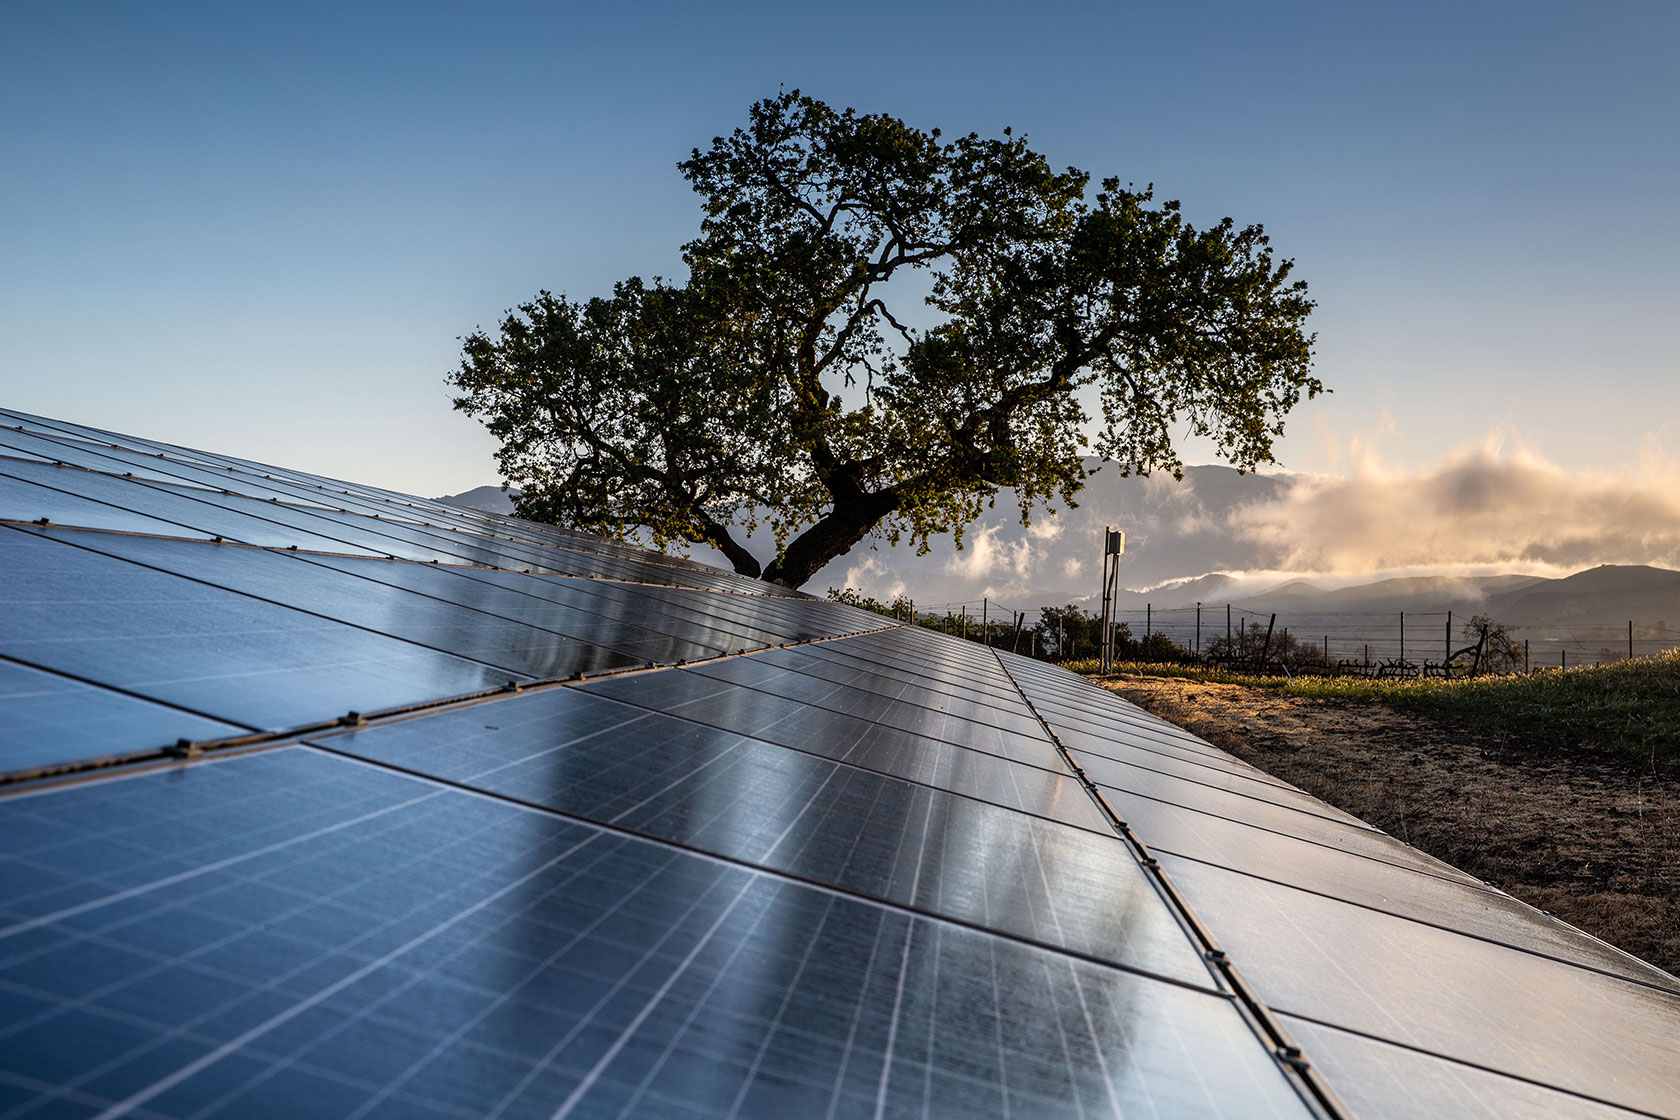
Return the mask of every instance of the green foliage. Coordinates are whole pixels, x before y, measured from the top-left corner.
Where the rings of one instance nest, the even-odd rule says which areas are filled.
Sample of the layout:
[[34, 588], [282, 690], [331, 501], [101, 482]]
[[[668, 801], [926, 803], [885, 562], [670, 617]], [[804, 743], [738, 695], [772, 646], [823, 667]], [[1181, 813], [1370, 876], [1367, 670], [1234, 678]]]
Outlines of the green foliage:
[[1022, 523], [1044, 502], [1072, 503], [1085, 478], [1087, 416], [1075, 392], [1089, 386], [1101, 410], [1094, 449], [1128, 474], [1181, 469], [1171, 433], [1205, 435], [1240, 469], [1268, 461], [1285, 413], [1323, 387], [1310, 373], [1312, 339], [1302, 329], [1313, 304], [1257, 226], [1191, 227], [1177, 206], [1108, 178], [1090, 199], [1086, 172], [1054, 169], [1019, 136], [943, 138], [887, 116], [839, 111], [793, 90], [752, 106], [747, 124], [678, 165], [703, 200], [700, 236], [683, 248], [691, 278], [682, 286], [628, 279], [608, 298], [576, 303], [544, 293], [505, 317], [497, 334], [474, 332], [452, 379], [458, 408], [480, 417], [504, 443], [498, 457], [507, 480], [522, 489], [519, 512], [621, 537], [648, 531], [656, 541], [713, 544], [745, 575], [762, 574], [737, 534], [767, 522], [779, 548], [762, 575], [796, 587], [873, 531], [926, 548], [933, 534], [960, 532], [1004, 486], [1017, 489]]
[[837, 589], [830, 587], [825, 594], [829, 601], [841, 603], [900, 620], [907, 620], [911, 604], [907, 597], [902, 595], [896, 596], [889, 602], [883, 602], [856, 589], [851, 588]]

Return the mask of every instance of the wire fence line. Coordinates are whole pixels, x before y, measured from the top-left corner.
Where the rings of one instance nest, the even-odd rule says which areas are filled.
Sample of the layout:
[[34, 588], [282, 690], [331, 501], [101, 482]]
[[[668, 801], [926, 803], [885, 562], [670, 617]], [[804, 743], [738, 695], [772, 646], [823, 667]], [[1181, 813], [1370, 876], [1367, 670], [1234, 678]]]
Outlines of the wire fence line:
[[[1228, 604], [1204, 604], [1198, 607], [1145, 608], [1116, 611], [1117, 649], [1121, 660], [1178, 661], [1248, 666], [1271, 671], [1410, 677], [1490, 671], [1528, 671], [1652, 657], [1680, 648], [1680, 630], [1662, 620], [1569, 618], [1542, 622], [1506, 624], [1493, 619], [1494, 635], [1483, 634], [1472, 611], [1327, 611], [1308, 608], [1276, 613]], [[1075, 606], [1022, 606], [987, 598], [924, 604], [902, 599], [877, 607], [904, 620], [1027, 655], [1053, 660], [1083, 660], [1096, 657], [1100, 638], [1098, 619]]]

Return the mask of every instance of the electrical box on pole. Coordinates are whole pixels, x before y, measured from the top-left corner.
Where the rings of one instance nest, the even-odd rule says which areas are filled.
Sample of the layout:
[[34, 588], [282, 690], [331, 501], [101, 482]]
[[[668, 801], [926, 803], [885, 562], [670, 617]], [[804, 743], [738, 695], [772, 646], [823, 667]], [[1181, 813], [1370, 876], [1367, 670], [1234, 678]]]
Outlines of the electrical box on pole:
[[1100, 672], [1106, 674], [1111, 670], [1113, 662], [1113, 622], [1119, 560], [1124, 551], [1125, 532], [1108, 526], [1105, 532], [1103, 559], [1101, 629], [1099, 648]]

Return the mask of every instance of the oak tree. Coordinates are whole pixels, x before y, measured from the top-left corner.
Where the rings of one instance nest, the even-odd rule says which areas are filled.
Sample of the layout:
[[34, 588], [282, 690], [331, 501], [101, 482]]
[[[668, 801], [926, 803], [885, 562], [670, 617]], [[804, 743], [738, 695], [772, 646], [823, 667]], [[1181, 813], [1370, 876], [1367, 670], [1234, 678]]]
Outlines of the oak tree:
[[[1057, 170], [1013, 133], [947, 139], [885, 115], [839, 111], [793, 90], [752, 106], [747, 124], [678, 165], [704, 202], [699, 235], [684, 247], [686, 282], [624, 280], [611, 295], [577, 302], [545, 292], [465, 340], [454, 405], [481, 418], [503, 444], [497, 458], [524, 515], [625, 538], [647, 533], [658, 547], [686, 541], [717, 547], [740, 572], [797, 587], [873, 532], [925, 548], [932, 534], [960, 533], [1003, 488], [1012, 488], [1024, 523], [1047, 501], [1074, 502], [1091, 449], [1127, 474], [1181, 469], [1174, 432], [1206, 437], [1240, 470], [1269, 461], [1286, 413], [1324, 388], [1311, 372], [1312, 337], [1303, 331], [1313, 303], [1257, 225], [1192, 227], [1176, 204], [1106, 178], [1094, 192], [1084, 171]], [[746, 547], [746, 532], [771, 528], [777, 551], [764, 565]]]

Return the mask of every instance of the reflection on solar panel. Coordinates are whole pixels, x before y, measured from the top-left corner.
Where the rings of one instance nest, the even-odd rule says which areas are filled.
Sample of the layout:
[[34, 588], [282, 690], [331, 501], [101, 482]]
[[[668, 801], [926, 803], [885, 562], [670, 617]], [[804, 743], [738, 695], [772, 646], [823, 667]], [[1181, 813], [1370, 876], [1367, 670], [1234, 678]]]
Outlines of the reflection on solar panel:
[[1680, 981], [1552, 919], [1059, 670], [694, 564], [559, 529], [23, 414], [0, 415], [0, 1116], [161, 1117], [1680, 1116]]

